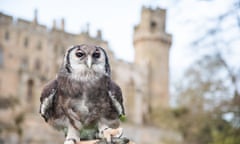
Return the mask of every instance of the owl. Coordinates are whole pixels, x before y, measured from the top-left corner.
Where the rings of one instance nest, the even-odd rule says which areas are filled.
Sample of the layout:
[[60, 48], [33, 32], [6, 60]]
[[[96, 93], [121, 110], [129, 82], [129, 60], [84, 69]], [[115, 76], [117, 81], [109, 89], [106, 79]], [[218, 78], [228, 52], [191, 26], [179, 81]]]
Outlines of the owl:
[[98, 46], [84, 44], [82, 45], [75, 45], [66, 50], [62, 64], [56, 78], [48, 83], [43, 89], [40, 99], [40, 113], [47, 123], [57, 129], [66, 129], [66, 138], [64, 144], [76, 144], [80, 139], [79, 131], [86, 127], [97, 126], [98, 132], [98, 136], [101, 138], [106, 138], [108, 142], [111, 142], [112, 135], [110, 131], [113, 130], [117, 130], [117, 134], [114, 136], [118, 137], [122, 133], [122, 129], [120, 127], [120, 120], [125, 114], [121, 89], [111, 78], [111, 70], [107, 54], [105, 50]]

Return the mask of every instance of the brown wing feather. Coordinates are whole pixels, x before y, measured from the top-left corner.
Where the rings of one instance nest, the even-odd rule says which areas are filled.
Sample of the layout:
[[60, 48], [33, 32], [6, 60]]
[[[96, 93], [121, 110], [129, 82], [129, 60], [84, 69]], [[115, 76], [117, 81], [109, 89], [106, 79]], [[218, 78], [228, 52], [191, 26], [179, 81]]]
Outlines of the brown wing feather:
[[55, 79], [51, 81], [47, 84], [46, 85], [43, 89], [40, 99], [41, 104], [40, 105], [40, 113], [45, 120], [46, 121], [48, 121], [49, 117], [53, 114], [54, 110], [54, 100], [55, 102], [57, 92], [57, 88], [58, 84], [56, 79]]
[[[123, 98], [121, 89], [115, 82], [111, 80], [110, 87], [110, 89], [109, 89], [112, 94], [113, 98], [117, 100], [116, 101], [120, 104], [122, 111], [121, 115], [122, 114], [125, 115], [125, 110], [123, 104]], [[117, 109], [117, 106], [116, 107]]]

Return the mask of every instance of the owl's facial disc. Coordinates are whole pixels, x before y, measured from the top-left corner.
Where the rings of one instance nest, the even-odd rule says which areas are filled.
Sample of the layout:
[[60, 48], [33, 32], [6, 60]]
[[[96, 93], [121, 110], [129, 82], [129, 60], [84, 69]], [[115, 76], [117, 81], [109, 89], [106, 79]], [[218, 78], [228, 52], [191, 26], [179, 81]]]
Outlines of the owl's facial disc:
[[100, 76], [105, 75], [109, 75], [109, 66], [107, 56], [105, 51], [100, 47], [89, 45], [79, 45], [69, 48], [66, 52], [66, 56], [64, 60], [64, 68], [70, 73], [72, 78], [77, 79], [81, 79], [85, 78], [96, 77], [96, 75]]
[[84, 72], [92, 71], [104, 73], [105, 69], [105, 59], [104, 54], [100, 48], [96, 47], [90, 47], [92, 48], [81, 46], [83, 47], [77, 48], [72, 51], [71, 58], [70, 62], [72, 67], [74, 71], [79, 72]]
[[83, 61], [84, 63], [85, 64], [87, 68], [91, 69], [94, 64], [99, 64], [100, 60], [99, 61], [101, 54], [99, 50], [99, 49], [97, 49], [94, 51], [85, 52], [81, 50], [76, 50], [75, 54], [76, 58], [76, 61], [80, 64], [82, 64]]

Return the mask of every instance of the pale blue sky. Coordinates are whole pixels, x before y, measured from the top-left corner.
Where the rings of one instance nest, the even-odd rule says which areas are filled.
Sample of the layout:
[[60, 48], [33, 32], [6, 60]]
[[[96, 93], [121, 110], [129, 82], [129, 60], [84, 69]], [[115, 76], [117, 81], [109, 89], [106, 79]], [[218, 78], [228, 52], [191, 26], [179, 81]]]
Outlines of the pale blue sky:
[[[207, 17], [211, 17], [224, 11], [230, 4], [225, 0], [218, 0], [217, 3], [210, 4], [203, 1], [197, 4], [196, 0], [117, 0], [42, 0], [0, 0], [0, 12], [7, 14], [12, 15], [16, 18], [23, 18], [28, 20], [32, 20], [34, 16], [34, 10], [38, 8], [38, 19], [40, 24], [46, 25], [51, 29], [54, 18], [57, 22], [57, 25], [60, 25], [61, 18], [65, 19], [65, 30], [72, 33], [79, 33], [85, 29], [87, 23], [90, 23], [90, 34], [94, 36], [97, 30], [101, 29], [103, 34], [103, 38], [109, 42], [109, 46], [114, 52], [117, 57], [129, 61], [133, 61], [134, 56], [134, 52], [132, 40], [134, 26], [138, 23], [140, 19], [141, 9], [144, 4], [146, 6], [166, 8], [168, 9], [167, 18], [167, 32], [173, 34], [173, 44], [171, 48], [170, 69], [172, 78], [179, 78], [183, 72], [196, 56], [191, 53], [188, 48], [191, 40], [200, 34], [202, 29], [207, 26], [200, 20]], [[196, 31], [196, 25], [198, 25], [200, 29]], [[195, 21], [194, 25], [191, 23]], [[239, 49], [238, 51], [240, 55]]]
[[112, 0], [0, 0], [0, 11], [9, 14], [13, 15], [16, 17], [24, 18], [32, 21], [34, 14], [34, 10], [38, 8], [38, 18], [40, 23], [49, 26], [47, 27], [52, 27], [52, 22], [55, 18], [58, 25], [63, 17], [65, 20], [66, 30], [73, 33], [80, 33], [86, 26], [88, 22], [90, 25], [90, 31], [92, 35], [95, 35], [97, 29], [101, 29], [103, 33], [103, 37], [109, 42], [110, 46], [115, 52], [118, 57], [124, 59], [132, 61], [133, 57], [132, 34], [134, 25], [137, 24], [140, 18], [140, 13], [142, 5], [152, 3], [148, 0], [122, 0], [118, 1]]
[[[140, 19], [141, 9], [143, 5], [147, 6], [151, 5], [155, 7], [160, 5], [158, 0], [120, 0], [118, 1], [112, 0], [50, 0], [0, 0], [0, 11], [14, 16], [30, 20], [32, 20], [34, 15], [34, 10], [38, 8], [38, 18], [40, 23], [51, 27], [54, 19], [56, 19], [58, 25], [63, 17], [65, 21], [66, 30], [73, 33], [79, 33], [85, 28], [87, 23], [91, 24], [90, 25], [90, 33], [95, 36], [97, 29], [101, 29], [103, 33], [103, 37], [109, 42], [111, 48], [119, 58], [131, 61], [133, 60], [134, 53], [132, 41], [133, 29], [134, 25], [138, 23]], [[162, 3], [162, 7], [166, 7], [166, 0], [160, 2]]]

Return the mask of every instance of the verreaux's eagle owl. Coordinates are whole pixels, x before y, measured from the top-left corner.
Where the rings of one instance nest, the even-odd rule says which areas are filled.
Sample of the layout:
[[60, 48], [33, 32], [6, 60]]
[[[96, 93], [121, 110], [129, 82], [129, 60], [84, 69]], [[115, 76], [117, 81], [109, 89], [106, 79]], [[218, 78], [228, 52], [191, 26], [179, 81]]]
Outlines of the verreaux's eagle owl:
[[100, 137], [107, 137], [109, 142], [109, 136], [104, 135], [104, 130], [118, 128], [120, 124], [119, 117], [125, 114], [124, 110], [122, 93], [120, 88], [111, 78], [111, 71], [107, 55], [104, 49], [98, 46], [82, 44], [84, 45], [75, 45], [66, 50], [63, 62], [56, 78], [48, 83], [43, 89], [40, 100], [41, 102], [40, 109], [40, 113], [49, 124], [58, 129], [67, 129], [65, 144], [71, 144], [80, 141], [79, 131], [86, 126], [93, 125], [97, 125]]

